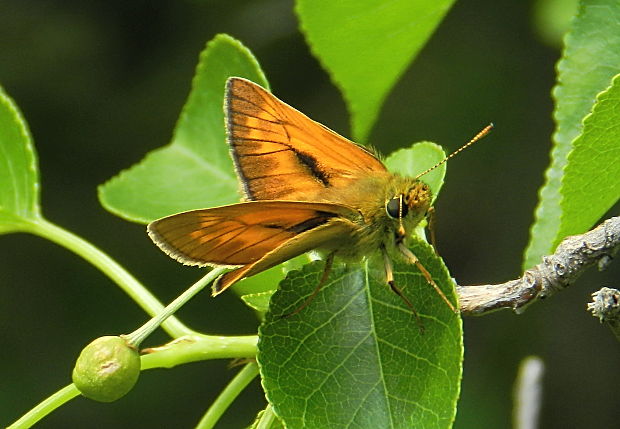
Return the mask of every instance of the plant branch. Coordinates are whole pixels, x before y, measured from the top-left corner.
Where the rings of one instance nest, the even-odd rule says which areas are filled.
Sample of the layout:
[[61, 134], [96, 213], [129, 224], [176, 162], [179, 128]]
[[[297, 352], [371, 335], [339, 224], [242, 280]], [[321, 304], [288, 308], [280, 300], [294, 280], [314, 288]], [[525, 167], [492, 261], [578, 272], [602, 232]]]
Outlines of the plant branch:
[[147, 322], [142, 326], [130, 334], [125, 335], [130, 344], [138, 347], [144, 339], [148, 336], [200, 291], [207, 285], [216, 279], [220, 275], [227, 269], [219, 267], [210, 271], [164, 308], [155, 315]]
[[537, 300], [545, 299], [566, 288], [590, 267], [596, 264], [601, 271], [610, 263], [614, 255], [620, 248], [620, 217], [614, 217], [607, 220], [592, 230], [583, 234], [567, 237], [558, 246], [554, 254], [543, 257], [543, 262], [525, 271], [522, 277], [500, 284], [472, 286], [457, 286], [457, 292], [459, 296], [461, 313], [465, 315], [482, 315], [503, 308], [509, 308], [519, 313], [523, 311], [524, 307]]
[[229, 337], [231, 336], [217, 336], [197, 334], [178, 338], [164, 345], [152, 348], [141, 349], [141, 370], [146, 370], [154, 368], [168, 368], [187, 363], [215, 359], [256, 358], [258, 337], [257, 335]]

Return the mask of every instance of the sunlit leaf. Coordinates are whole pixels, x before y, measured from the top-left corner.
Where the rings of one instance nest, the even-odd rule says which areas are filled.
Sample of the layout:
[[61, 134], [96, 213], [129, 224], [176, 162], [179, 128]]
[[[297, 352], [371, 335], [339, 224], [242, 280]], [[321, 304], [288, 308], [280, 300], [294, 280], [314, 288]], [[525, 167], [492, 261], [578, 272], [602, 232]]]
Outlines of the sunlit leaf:
[[41, 217], [39, 203], [39, 174], [36, 154], [27, 124], [13, 100], [0, 87], [0, 233], [16, 231], [23, 228], [24, 221], [37, 219]]
[[585, 232], [620, 199], [620, 75], [614, 79], [611, 87], [599, 95], [592, 114], [585, 118], [583, 132], [575, 141], [566, 166], [561, 188], [562, 199], [561, 203], [562, 215], [558, 239], [566, 236]]
[[192, 88], [175, 129], [172, 141], [169, 145], [152, 151], [139, 163], [110, 180], [99, 188], [99, 197], [103, 206], [110, 211], [129, 220], [145, 223], [164, 216], [191, 209], [211, 207], [239, 201], [239, 188], [225, 138], [223, 103], [225, 81], [231, 76], [245, 77], [267, 88], [267, 82], [257, 62], [249, 50], [236, 40], [226, 35], [218, 35], [208, 43], [200, 58], [192, 84]]
[[454, 0], [425, 1], [421, 0], [397, 0], [388, 2], [380, 0], [335, 1], [323, 0], [297, 0], [296, 10], [301, 22], [301, 26], [311, 50], [329, 73], [335, 84], [341, 89], [351, 114], [352, 134], [356, 141], [365, 142], [376, 120], [386, 96], [429, 38], [452, 5]]
[[[346, 428], [352, 427], [393, 428], [450, 428], [454, 418], [460, 386], [462, 354], [462, 321], [446, 304], [414, 266], [399, 264], [395, 266], [396, 282], [413, 303], [421, 319], [423, 331], [410, 309], [385, 283], [383, 267], [379, 261], [372, 259], [361, 264], [335, 265], [328, 280], [314, 300], [295, 315], [316, 287], [323, 271], [323, 263], [317, 262], [290, 273], [273, 296], [265, 325], [261, 326], [258, 358], [266, 394], [276, 413], [289, 428], [313, 427]], [[429, 245], [417, 241], [412, 249], [452, 302], [456, 300], [452, 281], [445, 267]]]
[[614, 0], [594, 0], [582, 3], [571, 30], [565, 39], [565, 47], [562, 58], [558, 64], [558, 82], [552, 93], [556, 102], [554, 114], [556, 125], [556, 131], [553, 137], [554, 145], [551, 154], [551, 164], [546, 173], [546, 180], [539, 194], [539, 204], [536, 210], [535, 221], [530, 232], [530, 242], [526, 251], [524, 265], [525, 269], [539, 263], [542, 256], [553, 251], [555, 245], [561, 237], [559, 220], [562, 216], [560, 187], [566, 162], [574, 140], [583, 131], [582, 122], [585, 116], [591, 112], [597, 95], [611, 84], [611, 78], [620, 72], [620, 33], [617, 26], [620, 21], [620, 3]]

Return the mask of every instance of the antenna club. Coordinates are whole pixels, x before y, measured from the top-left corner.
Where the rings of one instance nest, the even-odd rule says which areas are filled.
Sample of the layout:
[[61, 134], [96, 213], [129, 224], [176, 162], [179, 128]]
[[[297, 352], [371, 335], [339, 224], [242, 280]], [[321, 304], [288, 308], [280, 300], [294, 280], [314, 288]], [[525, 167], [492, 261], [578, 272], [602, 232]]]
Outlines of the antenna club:
[[494, 123], [492, 122], [491, 122], [478, 133], [468, 144], [471, 144], [485, 136], [491, 132], [491, 131], [494, 127]]

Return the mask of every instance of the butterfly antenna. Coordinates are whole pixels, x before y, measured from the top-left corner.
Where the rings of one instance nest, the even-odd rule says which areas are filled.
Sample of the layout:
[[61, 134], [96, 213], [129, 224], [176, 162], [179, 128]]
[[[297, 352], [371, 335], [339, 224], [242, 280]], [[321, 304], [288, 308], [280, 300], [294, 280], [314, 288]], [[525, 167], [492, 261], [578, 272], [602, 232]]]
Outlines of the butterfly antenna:
[[473, 137], [471, 140], [447, 156], [442, 160], [430, 168], [421, 173], [417, 175], [414, 179], [417, 179], [425, 175], [443, 164], [484, 137], [489, 134], [493, 127], [493, 123], [490, 123]]

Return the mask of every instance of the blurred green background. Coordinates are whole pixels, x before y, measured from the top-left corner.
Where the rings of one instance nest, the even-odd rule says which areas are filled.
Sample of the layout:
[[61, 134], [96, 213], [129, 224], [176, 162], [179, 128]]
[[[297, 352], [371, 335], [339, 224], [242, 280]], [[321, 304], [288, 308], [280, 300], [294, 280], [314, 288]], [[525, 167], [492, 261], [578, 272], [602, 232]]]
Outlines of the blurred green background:
[[[312, 56], [299, 32], [291, 0], [48, 2], [4, 0], [0, 3], [0, 82], [21, 108], [34, 134], [42, 178], [42, 207], [47, 218], [93, 242], [119, 261], [166, 303], [202, 275], [199, 270], [178, 265], [152, 245], [142, 225], [131, 224], [108, 213], [97, 203], [96, 186], [141, 159], [146, 152], [167, 143], [188, 91], [199, 51], [216, 33], [226, 32], [242, 41], [257, 56], [277, 96], [342, 134], [349, 135], [348, 116], [340, 94]], [[497, 125], [492, 135], [449, 164], [447, 182], [437, 203], [439, 251], [459, 284], [500, 282], [518, 276], [534, 208], [548, 158], [552, 129], [550, 90], [554, 84], [554, 65], [560, 55], [559, 46], [548, 42], [550, 23], [537, 16], [535, 3], [483, 0], [457, 3], [389, 97], [370, 141], [384, 153], [419, 140], [433, 140], [451, 152], [491, 120]], [[589, 272], [572, 288], [518, 316], [507, 311], [480, 318], [465, 318], [465, 368], [456, 428], [511, 427], [512, 387], [519, 362], [531, 353], [542, 357], [546, 363], [541, 428], [617, 427], [620, 348], [612, 335], [584, 310], [590, 294], [602, 286], [618, 286], [620, 264], [615, 263], [606, 273]], [[15, 234], [0, 237], [0, 425], [8, 425], [41, 400], [69, 382], [73, 363], [83, 346], [100, 335], [131, 332], [148, 317], [101, 273], [60, 247], [33, 236]], [[136, 388], [118, 403], [102, 404], [79, 398], [54, 412], [37, 427], [192, 427], [236, 370], [228, 370], [226, 361], [212, 361], [144, 372]], [[181, 310], [180, 317], [196, 329], [215, 334], [248, 334], [256, 332], [257, 320], [232, 293], [212, 299], [204, 292]], [[222, 419], [221, 427], [244, 427], [265, 403], [256, 381]], [[168, 338], [159, 331], [144, 346], [160, 344]]]

